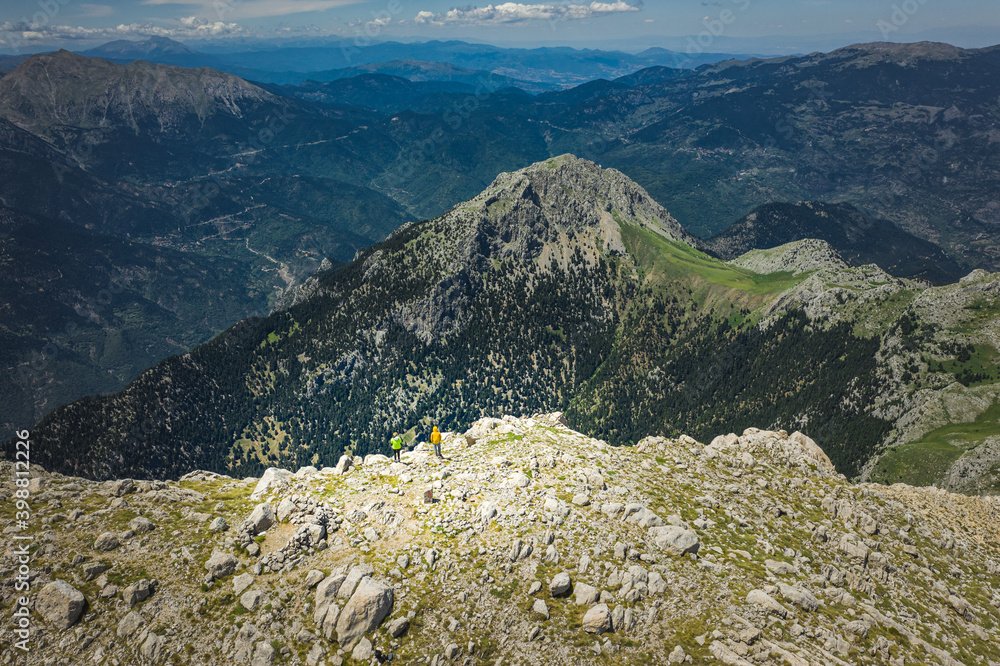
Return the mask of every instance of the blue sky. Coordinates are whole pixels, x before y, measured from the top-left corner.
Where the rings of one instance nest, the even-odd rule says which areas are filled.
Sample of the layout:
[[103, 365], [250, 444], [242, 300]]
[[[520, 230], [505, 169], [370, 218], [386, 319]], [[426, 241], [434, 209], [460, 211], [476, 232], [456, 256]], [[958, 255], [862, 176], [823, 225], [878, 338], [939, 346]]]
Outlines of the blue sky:
[[587, 46], [635, 49], [656, 45], [678, 49], [691, 37], [711, 35], [713, 50], [753, 50], [776, 53], [880, 39], [892, 41], [937, 40], [970, 47], [1000, 43], [1000, 17], [995, 0], [527, 0], [520, 2], [481, 3], [440, 0], [90, 0], [4, 0], [0, 12], [0, 52], [30, 51], [33, 46], [81, 47], [120, 38], [135, 39], [157, 34], [181, 40], [223, 40], [228, 38], [303, 39], [328, 35], [354, 38], [360, 36], [378, 39], [463, 39], [501, 44]]

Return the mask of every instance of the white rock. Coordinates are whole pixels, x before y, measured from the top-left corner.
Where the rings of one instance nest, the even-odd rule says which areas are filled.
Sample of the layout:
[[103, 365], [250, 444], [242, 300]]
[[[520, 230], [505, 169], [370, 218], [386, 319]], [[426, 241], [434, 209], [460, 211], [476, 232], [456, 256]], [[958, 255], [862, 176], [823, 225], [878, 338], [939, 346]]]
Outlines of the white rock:
[[352, 659], [357, 662], [364, 663], [368, 662], [374, 656], [373, 645], [367, 638], [361, 638], [361, 639], [354, 648], [351, 654]]
[[820, 468], [829, 473], [836, 473], [836, 469], [829, 458], [821, 448], [810, 438], [799, 431], [795, 431], [789, 436], [789, 440], [798, 444], [801, 448], [804, 454]]
[[264, 641], [260, 641], [255, 646], [253, 658], [251, 662], [251, 666], [269, 666], [274, 663], [275, 651], [272, 645], [268, 642]]
[[205, 568], [212, 578], [221, 578], [230, 575], [235, 571], [238, 561], [232, 554], [217, 550], [213, 550], [212, 555], [206, 563]]
[[498, 513], [495, 503], [487, 500], [482, 503], [479, 507], [479, 513], [480, 519], [487, 522], [492, 520]]
[[582, 628], [588, 633], [601, 634], [612, 630], [611, 612], [607, 604], [602, 603], [593, 607], [587, 611], [582, 621]]
[[591, 605], [596, 603], [599, 598], [599, 590], [588, 584], [579, 582], [574, 586], [575, 600], [576, 604], [581, 605]]
[[142, 516], [138, 516], [129, 522], [129, 529], [138, 534], [141, 534], [153, 531], [156, 528], [150, 520]]
[[387, 630], [389, 634], [392, 638], [398, 638], [405, 634], [408, 631], [410, 623], [408, 619], [404, 617], [397, 618], [389, 623]]
[[271, 505], [263, 502], [255, 507], [246, 521], [250, 529], [252, 535], [258, 534], [270, 528], [275, 523], [275, 513]]
[[116, 536], [110, 532], [104, 532], [95, 540], [94, 549], [107, 552], [118, 548], [120, 544]]
[[79, 620], [85, 605], [85, 596], [66, 581], [56, 580], [45, 585], [38, 593], [35, 604], [35, 610], [49, 623], [60, 629], [66, 629], [72, 626]]
[[338, 597], [348, 599], [353, 595], [358, 586], [361, 581], [371, 576], [374, 572], [373, 568], [369, 563], [352, 566], [345, 579], [340, 585], [337, 594]]
[[248, 573], [244, 573], [234, 577], [233, 582], [234, 594], [238, 596], [242, 594], [254, 581], [254, 576]]
[[531, 482], [530, 478], [522, 473], [515, 473], [500, 485], [504, 488], [525, 488], [529, 486]]
[[668, 553], [675, 556], [681, 556], [688, 553], [697, 553], [700, 547], [700, 541], [695, 533], [678, 526], [652, 527], [649, 532], [657, 546]]
[[665, 594], [669, 587], [659, 572], [654, 571], [649, 573], [647, 585], [649, 592], [653, 594], [660, 595]]
[[[311, 589], [315, 587], [324, 580], [325, 576], [323, 572], [319, 570], [313, 569], [308, 572], [304, 580], [307, 589]], [[238, 575], [237, 579], [240, 578]]]
[[337, 475], [343, 475], [348, 473], [353, 465], [353, 461], [351, 457], [344, 455], [342, 455], [334, 469], [333, 473]]
[[127, 607], [131, 607], [140, 602], [148, 598], [153, 592], [153, 586], [148, 579], [141, 579], [126, 587], [122, 592], [122, 598]]
[[288, 485], [293, 477], [293, 475], [290, 471], [271, 467], [266, 470], [258, 482], [254, 490], [251, 494], [251, 499], [258, 499], [270, 491], [278, 490]]
[[131, 611], [119, 622], [116, 633], [119, 638], [127, 638], [132, 636], [146, 624], [145, 619], [136, 611]]
[[766, 569], [777, 575], [789, 575], [798, 574], [798, 569], [791, 563], [766, 559], [764, 564]]
[[295, 503], [290, 498], [286, 497], [279, 502], [275, 512], [276, 516], [278, 522], [286, 522], [299, 510]]
[[746, 598], [747, 603], [755, 604], [764, 608], [768, 611], [783, 618], [787, 617], [788, 613], [787, 609], [765, 592], [762, 590], [756, 589], [749, 592]]
[[333, 638], [340, 611], [340, 607], [335, 603], [340, 587], [346, 578], [343, 574], [336, 576], [330, 576], [322, 580], [316, 587], [314, 606], [314, 622], [319, 632], [329, 641]]
[[819, 608], [819, 601], [810, 593], [799, 588], [795, 587], [779, 582], [778, 586], [783, 598], [805, 610], [812, 612]]
[[565, 504], [554, 497], [547, 497], [543, 505], [544, 510], [548, 511], [557, 516], [564, 518], [568, 517], [571, 511], [570, 507]]
[[253, 612], [259, 607], [263, 598], [263, 593], [259, 590], [248, 590], [241, 595], [240, 600], [240, 604], [247, 610]]
[[612, 518], [618, 518], [624, 513], [624, 506], [620, 503], [604, 503], [601, 507], [601, 512]]
[[566, 572], [561, 572], [555, 575], [549, 585], [551, 595], [555, 597], [561, 596], [568, 593], [571, 587], [571, 580], [570, 575]]

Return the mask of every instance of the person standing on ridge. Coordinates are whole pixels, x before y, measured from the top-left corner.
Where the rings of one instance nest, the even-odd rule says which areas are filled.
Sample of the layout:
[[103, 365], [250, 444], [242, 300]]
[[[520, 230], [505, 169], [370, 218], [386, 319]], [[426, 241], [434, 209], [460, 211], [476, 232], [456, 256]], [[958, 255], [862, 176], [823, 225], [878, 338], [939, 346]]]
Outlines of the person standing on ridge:
[[437, 426], [434, 426], [430, 438], [430, 440], [434, 448], [434, 452], [437, 457], [443, 458], [441, 447], [441, 443], [442, 437], [439, 431]]
[[390, 443], [393, 450], [394, 462], [401, 462], [402, 438], [398, 433], [394, 432]]

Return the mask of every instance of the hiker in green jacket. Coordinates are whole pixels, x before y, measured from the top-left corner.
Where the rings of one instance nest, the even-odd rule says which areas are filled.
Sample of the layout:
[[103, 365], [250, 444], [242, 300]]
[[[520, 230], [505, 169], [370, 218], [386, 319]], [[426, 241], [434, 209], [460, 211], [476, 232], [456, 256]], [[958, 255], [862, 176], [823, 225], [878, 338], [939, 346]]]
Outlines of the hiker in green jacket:
[[401, 437], [398, 433], [394, 432], [390, 443], [393, 450], [394, 461], [401, 462], [401, 451], [403, 442]]

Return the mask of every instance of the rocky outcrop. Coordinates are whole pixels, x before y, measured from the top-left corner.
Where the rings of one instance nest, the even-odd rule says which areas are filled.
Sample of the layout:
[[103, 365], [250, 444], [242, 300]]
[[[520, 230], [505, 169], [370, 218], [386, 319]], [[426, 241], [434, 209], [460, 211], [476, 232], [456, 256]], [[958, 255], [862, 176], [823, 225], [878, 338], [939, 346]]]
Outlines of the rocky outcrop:
[[[42, 473], [40, 517], [52, 519], [31, 566], [40, 593], [34, 604], [40, 648], [27, 658], [30, 665], [56, 657], [82, 663], [97, 656], [122, 663], [332, 664], [393, 659], [397, 663], [497, 663], [640, 663], [651, 660], [667, 663], [798, 664], [823, 663], [1000, 663], [1000, 561], [987, 545], [1000, 539], [1000, 502], [905, 486], [852, 485], [832, 468], [821, 447], [805, 434], [751, 428], [702, 443], [690, 437], [647, 437], [631, 448], [614, 448], [570, 429], [556, 417], [506, 418], [480, 420], [466, 433], [445, 433], [443, 459], [421, 445], [404, 453], [400, 464], [378, 455], [352, 462], [347, 475], [319, 469], [270, 492], [267, 505], [252, 498], [258, 479], [209, 481], [199, 501], [180, 499], [175, 507], [242, 526], [230, 533], [213, 531], [209, 519], [172, 524], [179, 512], [167, 513], [158, 496], [174, 489], [137, 482], [124, 507], [98, 483]], [[121, 510], [147, 517], [156, 529], [131, 536], [113, 551], [74, 551], [72, 545], [121, 528]], [[78, 576], [97, 592], [85, 604], [66, 581], [46, 579], [57, 570]], [[520, 473], [529, 483], [504, 483]]]

